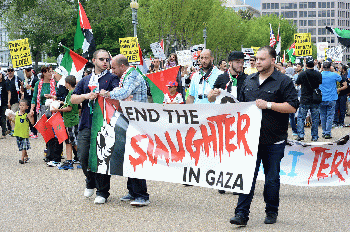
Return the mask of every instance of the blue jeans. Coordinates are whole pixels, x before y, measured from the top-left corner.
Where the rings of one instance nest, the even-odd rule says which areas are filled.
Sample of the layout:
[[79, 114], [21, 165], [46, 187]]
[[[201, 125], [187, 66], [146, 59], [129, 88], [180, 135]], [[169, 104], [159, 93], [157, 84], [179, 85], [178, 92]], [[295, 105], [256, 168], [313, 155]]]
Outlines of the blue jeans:
[[280, 179], [280, 164], [281, 160], [284, 156], [284, 153], [286, 142], [280, 144], [266, 145], [258, 145], [258, 151], [256, 165], [254, 176], [250, 193], [248, 194], [240, 194], [238, 200], [237, 206], [235, 210], [235, 215], [238, 215], [248, 220], [249, 219], [250, 207], [254, 194], [256, 180], [260, 166], [261, 161], [263, 165], [265, 177], [265, 182], [263, 196], [264, 194], [264, 200], [266, 204], [265, 211], [267, 213], [274, 213], [278, 214], [279, 201]]
[[295, 113], [290, 113], [289, 116], [289, 121], [292, 128], [293, 133], [297, 134], [297, 127], [295, 119]]
[[297, 125], [298, 131], [298, 135], [300, 138], [304, 138], [304, 127], [305, 119], [307, 115], [308, 110], [310, 109], [311, 113], [311, 118], [312, 122], [311, 133], [312, 139], [318, 139], [318, 130], [320, 113], [319, 110], [319, 104], [303, 105], [304, 104], [300, 105], [298, 113]]
[[329, 135], [331, 136], [332, 123], [333, 123], [335, 109], [336, 101], [322, 101], [320, 104], [320, 114], [322, 129], [323, 130], [322, 134], [325, 135]]
[[[345, 95], [343, 96], [338, 96], [338, 100], [336, 102], [335, 111], [334, 120], [334, 124], [340, 125], [344, 125], [344, 122], [346, 111], [347, 96]], [[339, 110], [339, 115], [338, 113]]]

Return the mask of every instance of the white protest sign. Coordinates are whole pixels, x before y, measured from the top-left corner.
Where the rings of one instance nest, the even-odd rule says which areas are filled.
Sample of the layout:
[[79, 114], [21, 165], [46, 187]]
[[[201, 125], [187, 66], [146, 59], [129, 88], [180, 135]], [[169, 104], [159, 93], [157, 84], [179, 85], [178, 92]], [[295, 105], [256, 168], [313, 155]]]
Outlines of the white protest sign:
[[199, 67], [200, 63], [199, 62], [199, 58], [201, 51], [205, 48], [204, 44], [200, 44], [198, 45], [194, 45], [194, 46], [190, 48], [192, 57], [192, 66], [195, 67]]
[[326, 54], [325, 52], [328, 47], [328, 42], [321, 42], [317, 43], [317, 59], [319, 60], [323, 60], [321, 59], [325, 60], [325, 56]]
[[341, 62], [343, 57], [343, 50], [341, 46], [340, 45], [338, 46], [327, 49], [326, 54], [327, 54], [327, 58], [331, 58], [334, 62]]
[[191, 67], [192, 65], [192, 61], [191, 50], [184, 50], [182, 51], [176, 51], [177, 56], [178, 60], [178, 64], [182, 66], [187, 66]]
[[152, 50], [154, 56], [160, 59], [165, 60], [166, 58], [165, 53], [164, 55], [164, 51], [159, 42], [155, 42], [155, 43], [150, 44], [150, 46]]

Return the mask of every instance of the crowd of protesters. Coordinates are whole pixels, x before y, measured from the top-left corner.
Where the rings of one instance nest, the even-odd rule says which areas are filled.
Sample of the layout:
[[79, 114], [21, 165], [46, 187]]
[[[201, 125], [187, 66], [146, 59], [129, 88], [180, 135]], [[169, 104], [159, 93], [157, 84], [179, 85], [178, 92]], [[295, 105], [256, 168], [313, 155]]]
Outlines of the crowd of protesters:
[[[261, 132], [264, 136], [260, 140], [258, 162], [279, 164], [284, 149], [288, 124], [284, 125], [284, 118], [289, 117], [293, 133], [299, 141], [304, 139], [304, 125], [311, 126], [312, 141], [318, 141], [318, 127], [321, 122], [322, 136], [326, 139], [332, 138], [331, 131], [332, 127], [343, 127], [350, 88], [348, 86], [350, 76], [347, 71], [348, 65], [336, 64], [330, 60], [319, 62], [310, 58], [296, 64], [276, 62], [276, 54], [273, 48], [265, 47], [258, 50], [258, 56], [250, 56], [248, 66], [244, 67], [244, 53], [237, 51], [229, 52], [227, 60], [221, 60], [216, 67], [213, 62], [214, 58], [210, 50], [204, 49], [201, 53], [196, 67], [180, 67], [179, 72], [167, 85], [169, 91], [165, 95], [163, 104], [208, 104], [214, 102], [223, 90], [231, 93], [236, 100], [245, 101], [256, 101], [257, 107], [263, 110], [263, 122]], [[1, 140], [8, 135], [16, 136], [18, 148], [22, 153], [19, 163], [24, 164], [29, 161], [28, 151], [30, 147], [29, 138], [34, 139], [38, 138], [38, 133], [33, 124], [43, 117], [50, 118], [54, 113], [62, 114], [68, 137], [66, 141], [66, 158], [63, 163], [63, 144], [55, 137], [45, 143], [45, 154], [44, 161], [51, 167], [55, 166], [64, 170], [74, 169], [73, 163], [78, 163], [86, 177], [85, 197], [91, 197], [96, 189], [95, 204], [104, 204], [109, 196], [110, 176], [91, 172], [88, 167], [90, 141], [92, 120], [91, 102], [99, 96], [120, 100], [144, 102], [153, 102], [147, 83], [128, 62], [122, 54], [112, 58], [108, 52], [101, 49], [94, 53], [91, 66], [86, 67], [83, 78], [78, 82], [74, 76], [68, 75], [63, 67], [54, 68], [44, 65], [37, 76], [30, 66], [24, 69], [24, 79], [16, 76], [13, 68], [8, 68], [7, 73], [0, 71], [1, 122], [2, 132]], [[132, 206], [145, 206], [150, 203], [145, 180], [129, 177], [127, 187], [129, 193], [120, 200], [131, 201]], [[234, 218], [229, 221], [233, 224], [246, 225], [248, 220], [250, 203], [253, 197], [253, 192], [246, 196], [240, 195]], [[266, 195], [275, 199], [267, 204], [266, 224], [274, 224], [277, 218], [279, 187], [274, 189], [269, 181], [266, 182]], [[162, 61], [157, 57], [153, 59], [147, 73], [153, 73], [179, 65], [176, 54], [172, 53], [166, 61]], [[322, 101], [316, 104], [311, 97], [315, 89], [322, 90]], [[278, 175], [277, 170], [266, 168], [267, 178], [274, 182]], [[265, 157], [275, 149], [276, 158], [271, 161]], [[49, 105], [50, 100], [58, 102], [60, 106], [54, 107]], [[283, 93], [273, 98], [266, 92]], [[281, 125], [275, 125], [276, 121]]]

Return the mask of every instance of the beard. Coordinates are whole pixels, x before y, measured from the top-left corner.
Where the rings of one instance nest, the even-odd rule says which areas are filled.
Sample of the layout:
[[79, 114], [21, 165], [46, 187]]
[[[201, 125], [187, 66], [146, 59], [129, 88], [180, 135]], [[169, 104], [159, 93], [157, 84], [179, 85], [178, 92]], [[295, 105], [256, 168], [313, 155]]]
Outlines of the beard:
[[209, 70], [213, 65], [211, 59], [208, 64], [206, 66], [202, 65], [202, 68], [205, 70]]

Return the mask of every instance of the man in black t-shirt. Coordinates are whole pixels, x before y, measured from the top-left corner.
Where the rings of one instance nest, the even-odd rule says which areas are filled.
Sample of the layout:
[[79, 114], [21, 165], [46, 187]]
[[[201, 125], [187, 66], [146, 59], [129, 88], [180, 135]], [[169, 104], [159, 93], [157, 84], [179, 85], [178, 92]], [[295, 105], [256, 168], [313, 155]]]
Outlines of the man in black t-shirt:
[[297, 126], [298, 134], [297, 141], [304, 140], [304, 124], [305, 120], [308, 110], [312, 111], [311, 112], [311, 118], [312, 124], [311, 131], [312, 141], [317, 141], [318, 139], [319, 113], [320, 114], [319, 104], [313, 104], [313, 93], [314, 89], [317, 89], [322, 82], [322, 76], [320, 72], [314, 70], [314, 62], [313, 58], [306, 59], [306, 70], [300, 73], [296, 81], [296, 85], [301, 85], [301, 90], [300, 105], [298, 113]]
[[241, 87], [243, 83], [247, 76], [248, 75], [243, 72], [244, 56], [244, 52], [234, 51], [229, 54], [228, 58], [229, 66], [228, 70], [219, 76], [214, 84], [213, 88], [214, 89], [209, 92], [208, 97], [209, 102], [213, 102], [215, 101], [217, 96], [220, 95], [220, 89], [225, 90], [229, 92], [234, 96], [237, 98], [241, 90]]

